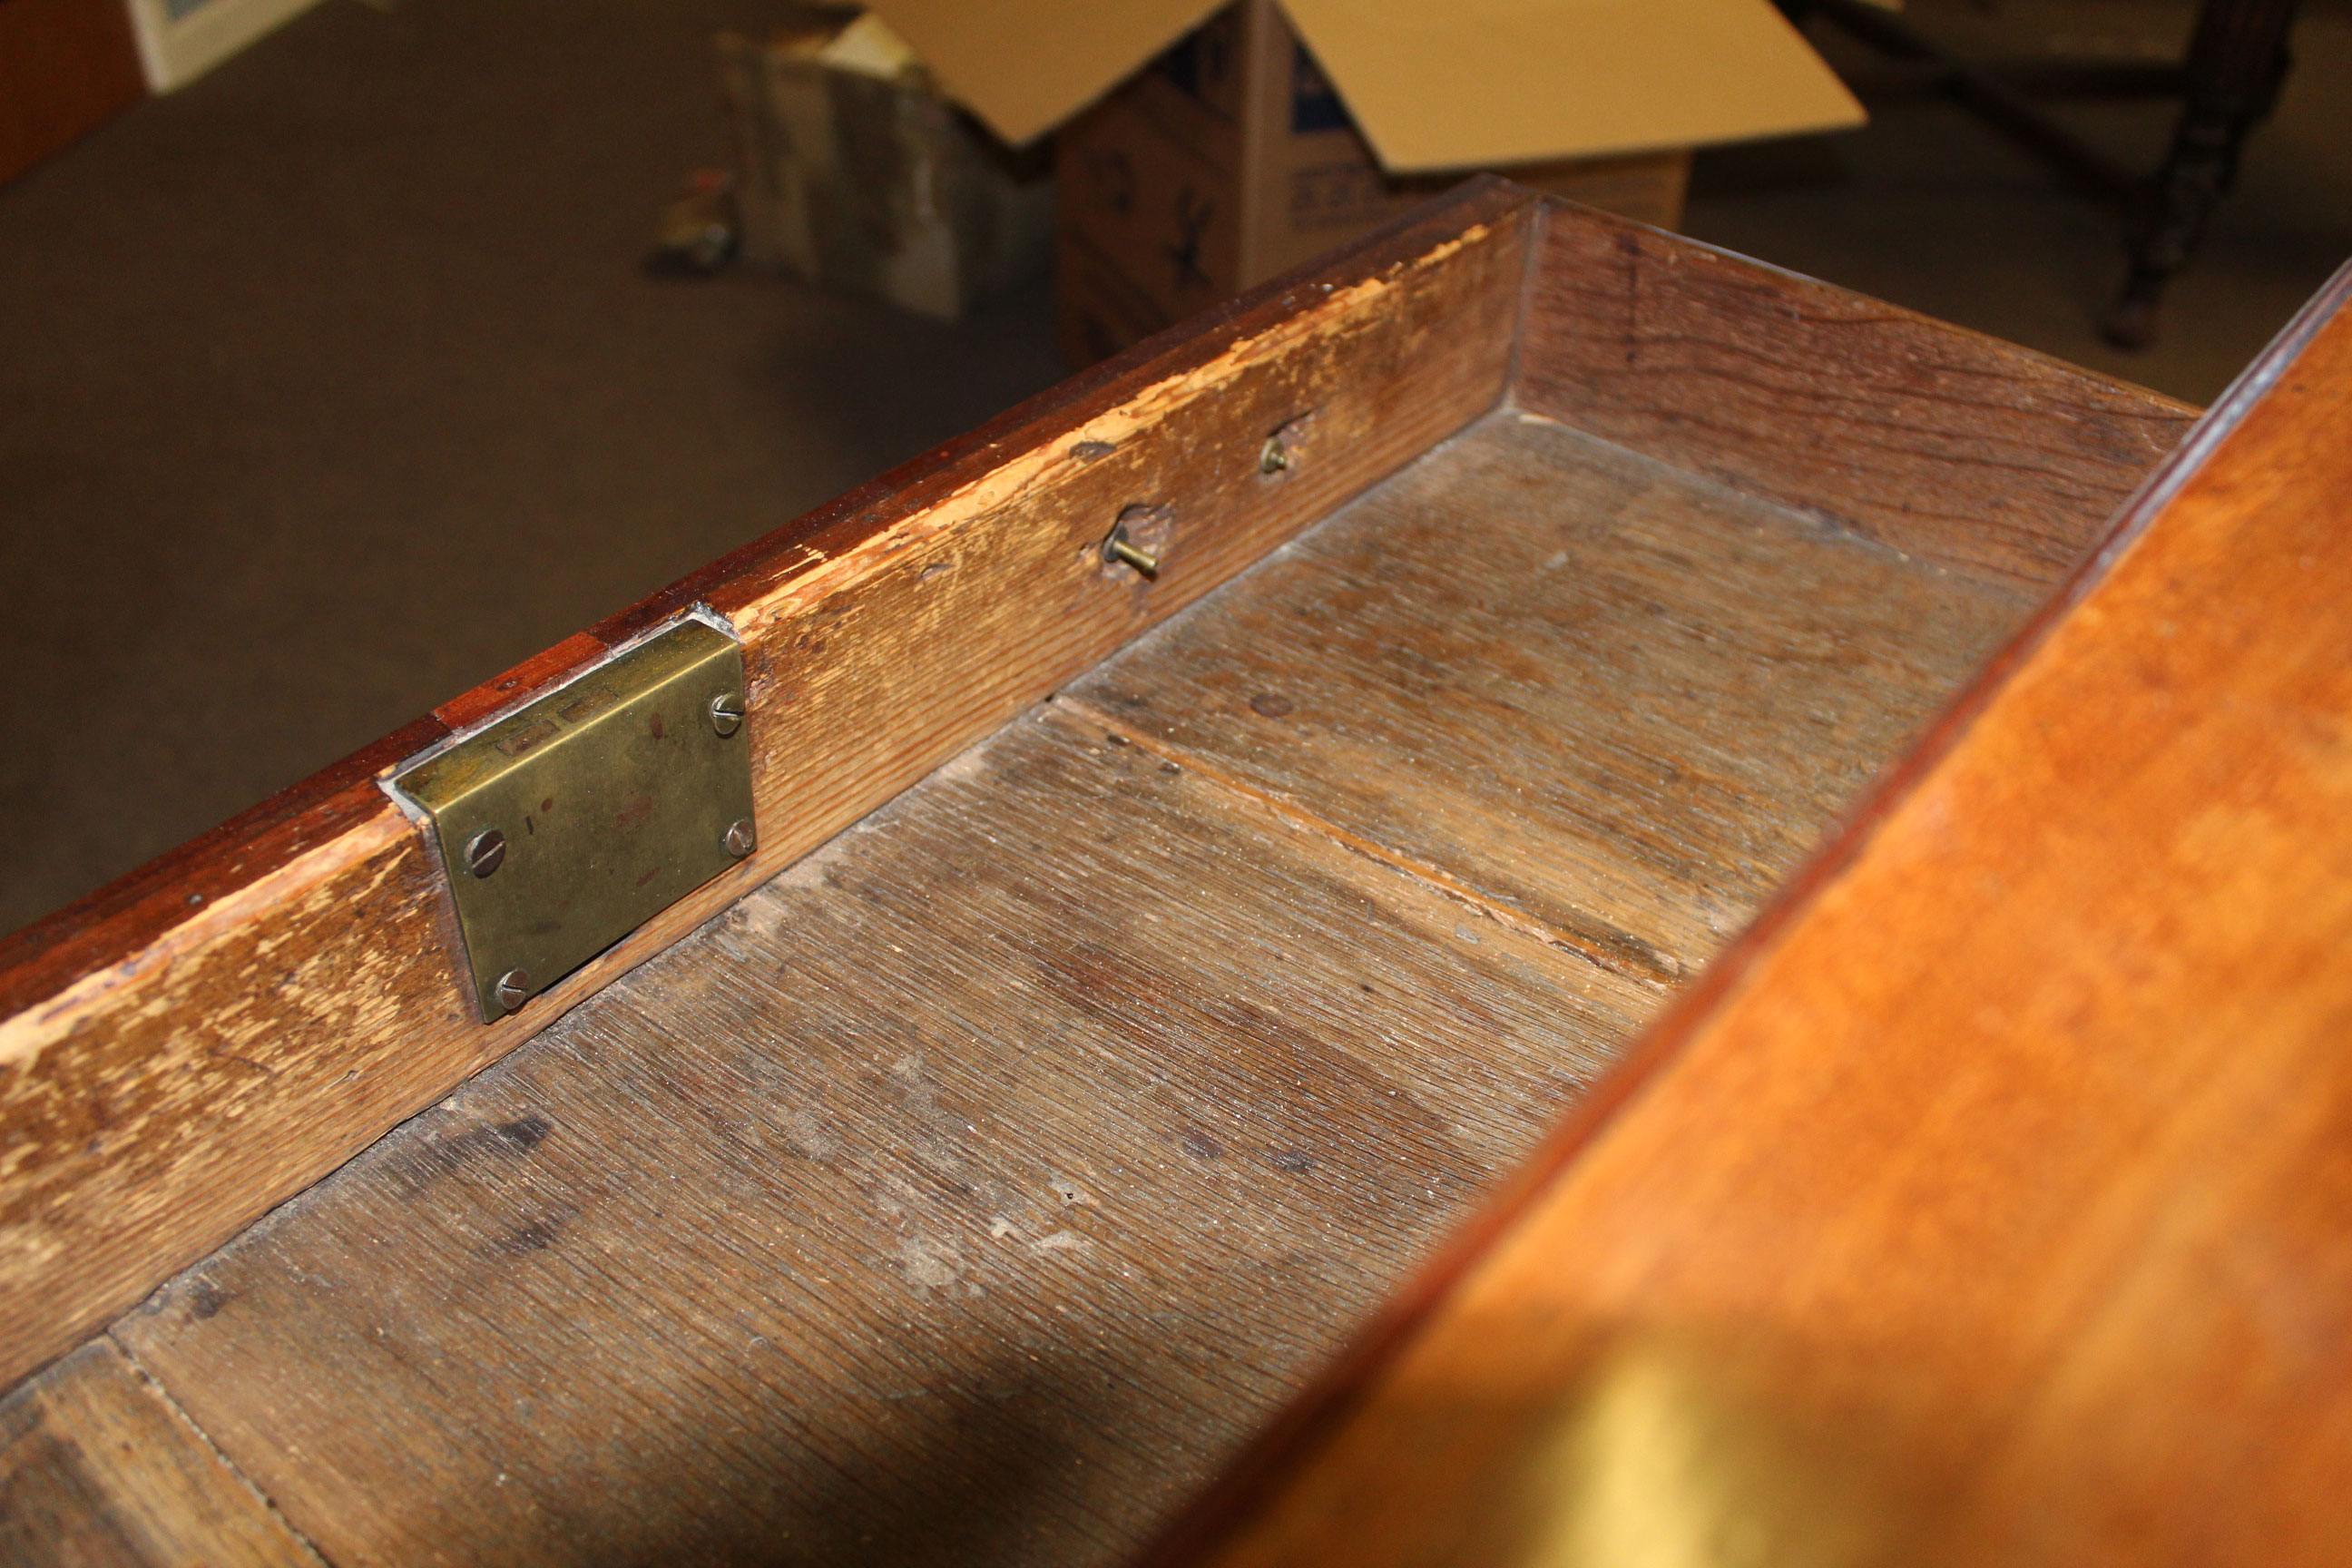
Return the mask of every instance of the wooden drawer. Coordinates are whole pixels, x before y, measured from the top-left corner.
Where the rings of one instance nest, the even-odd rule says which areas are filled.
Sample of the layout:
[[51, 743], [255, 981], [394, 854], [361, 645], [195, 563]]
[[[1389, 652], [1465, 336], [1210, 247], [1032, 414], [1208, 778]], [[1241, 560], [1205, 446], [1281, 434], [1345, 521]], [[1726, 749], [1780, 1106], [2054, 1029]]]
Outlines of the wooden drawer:
[[[2020, 1106], [2029, 1064], [2000, 1052], [1937, 1055], [1960, 982], [1928, 984], [1938, 942], [1984, 967], [1992, 1008], [2074, 885], [2028, 874], [2062, 866], [2075, 839], [2032, 854], [2016, 828], [2111, 799], [2084, 734], [2005, 707], [2149, 558], [2197, 489], [2229, 479], [2250, 433], [2311, 418], [2300, 372], [2243, 393], [2184, 447], [2194, 411], [2031, 353], [1494, 181], [1171, 333], [774, 533], [0, 948], [0, 1371], [22, 1380], [0, 1428], [30, 1558], [98, 1531], [152, 1561], [1116, 1561], [1225, 1477], [1158, 1549], [1171, 1561], [1534, 1561], [1542, 1463], [1571, 1467], [1613, 1364], [1578, 1312], [1686, 1327], [1706, 1316], [1694, 1279], [1797, 1277], [1866, 1296], [1878, 1270], [1894, 1298], [1943, 1268], [1955, 1293], [1976, 1234], [1961, 1200], [2020, 1202], [2019, 1185], [2118, 1170], [2045, 1125], [2030, 1155], [1968, 1120], [1979, 1099]], [[698, 609], [742, 645], [759, 849], [515, 1015], [477, 1021], [421, 835], [377, 778], [401, 760]], [[1994, 883], [1916, 866], [1892, 901], [1856, 911], [1881, 870], [1870, 846], [1906, 841], [1940, 782], [2005, 725], [2042, 725], [2046, 752], [1998, 752], [2011, 796], [1969, 797], [1987, 834], [2011, 834]], [[1856, 1227], [1855, 1254], [1768, 1221], [1790, 1193], [1851, 1206], [1895, 1201], [1880, 1166], [1933, 1146], [1948, 1163], [1909, 1172], [1932, 1235]], [[1798, 1323], [1813, 1373], [1875, 1321], [1791, 1284], [1749, 1310]], [[1855, 1394], [1904, 1459], [1885, 1517], [1957, 1472], [1905, 1436], [1916, 1409], [1867, 1379]], [[1895, 986], [1917, 984], [1917, 1026], [1825, 1066], [1801, 1047], [1846, 1038], [1809, 1007], [1904, 1021]], [[2352, 562], [2341, 542], [2296, 538], [2301, 585], [2280, 601], [2305, 616]], [[1739, 1361], [1741, 1398], [1819, 1426], [1801, 1400], [1775, 1401], [1802, 1357]], [[1859, 1126], [1882, 1073], [1955, 1120]], [[1649, 1183], [1642, 1206], [1574, 1209], [1583, 1174]], [[2250, 540], [2220, 598], [2295, 574]], [[1860, 1516], [1868, 1481], [1824, 1461], [1819, 1509]], [[1157, 561], [1155, 575], [1105, 560], [1102, 541], [1123, 515]], [[2348, 742], [2318, 721], [2264, 742], [2308, 760]], [[1782, 977], [1823, 921], [1844, 921], [1827, 969]], [[2204, 600], [2133, 605], [2130, 626], [2189, 626]], [[2095, 1097], [2095, 1074], [2043, 1061], [2039, 1089]], [[2201, 701], [2196, 636], [2169, 690]]]

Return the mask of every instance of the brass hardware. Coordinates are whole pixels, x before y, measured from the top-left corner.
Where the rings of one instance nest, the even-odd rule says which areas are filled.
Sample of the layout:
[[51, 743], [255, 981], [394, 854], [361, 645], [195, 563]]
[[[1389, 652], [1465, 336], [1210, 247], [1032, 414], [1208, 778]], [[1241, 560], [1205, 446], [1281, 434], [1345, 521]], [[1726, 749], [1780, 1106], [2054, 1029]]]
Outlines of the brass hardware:
[[698, 620], [686, 620], [473, 734], [405, 765], [390, 781], [392, 791], [425, 815], [445, 866], [475, 996], [485, 1022], [495, 1020], [614, 943], [682, 896], [739, 862], [756, 844], [740, 647], [730, 636]]
[[476, 835], [468, 843], [466, 849], [466, 863], [475, 878], [487, 878], [495, 872], [503, 862], [506, 846], [504, 835], [497, 828], [488, 828]]
[[1288, 450], [1279, 432], [1265, 439], [1260, 450], [1258, 463], [1260, 473], [1271, 475], [1286, 470], [1289, 465]]
[[1116, 524], [1102, 545], [1101, 552], [1105, 563], [1127, 564], [1147, 578], [1156, 577], [1160, 564], [1160, 558], [1139, 548], [1130, 542], [1126, 523]]
[[495, 996], [505, 1012], [519, 1010], [530, 994], [529, 978], [525, 972], [520, 969], [510, 969], [498, 978], [493, 988]]

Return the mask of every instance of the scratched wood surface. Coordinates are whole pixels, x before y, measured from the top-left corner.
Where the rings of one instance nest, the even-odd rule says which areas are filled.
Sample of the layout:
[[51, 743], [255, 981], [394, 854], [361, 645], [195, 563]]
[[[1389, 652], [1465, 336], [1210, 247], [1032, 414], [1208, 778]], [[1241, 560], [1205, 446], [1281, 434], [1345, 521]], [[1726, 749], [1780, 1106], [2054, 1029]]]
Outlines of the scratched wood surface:
[[1366, 851], [1451, 880], [1486, 908], [1630, 975], [1668, 981], [1696, 967], [1738, 929], [1902, 742], [2032, 607], [2026, 595], [1930, 566], [1535, 417], [1499, 414], [1267, 561], [1201, 612], [1178, 619], [1074, 684], [1064, 697], [1149, 745], [1335, 826]]
[[61, 1362], [43, 1378], [0, 1401], [0, 1561], [18, 1568], [317, 1568], [318, 1559], [106, 1336], [100, 1336]]
[[1220, 1459], [1496, 1170], [1523, 1151], [1655, 1002], [1655, 994], [1502, 926], [1069, 715], [1022, 721], [629, 978], [121, 1322], [118, 1331], [224, 1448], [337, 1563], [721, 1561], [1055, 1563], [1111, 1561]]
[[[698, 573], [52, 921], [0, 943], [0, 1386], [19, 1378], [560, 1014], [1102, 657], [1500, 400], [1518, 305], [1528, 195], [1489, 181], [1286, 289], [1268, 290], [1070, 384]], [[760, 850], [519, 1013], [488, 1028], [474, 1021], [446, 939], [435, 875], [417, 832], [374, 788], [374, 771], [698, 602], [730, 620], [744, 641]], [[1149, 504], [1162, 567], [1153, 582], [1101, 563], [1098, 543], [1129, 504]], [[1293, 426], [1293, 464], [1268, 475], [1256, 459], [1267, 434]]]
[[2178, 443], [2199, 411], [2154, 393], [1865, 297], [1598, 214], [1552, 212], [1539, 238], [1514, 395], [1518, 405], [1802, 510], [1911, 554], [1998, 580], [2044, 588], [2082, 559], [2151, 467]]
[[1150, 1559], [1160, 1564], [1601, 1565], [1688, 1547], [1683, 1561], [1798, 1565], [2342, 1564], [2352, 1550], [2352, 268], [2347, 268], [2223, 405], [2088, 574], [1969, 695], [1843, 840], [1671, 1012], [1487, 1218], [1391, 1309], [1379, 1332]]
[[[167, 1289], [114, 1329], [247, 1476], [335, 1563], [709, 1561], [1108, 1563], [1124, 1555], [1358, 1324], [1381, 1294], [1562, 1112], [1667, 994], [1663, 975], [1580, 933], [1637, 924], [1677, 896], [1726, 911], [1746, 898], [1749, 859], [1709, 848], [1571, 931], [1516, 909], [1481, 882], [1507, 856], [1456, 868], [1379, 850], [1347, 819], [1354, 796], [1278, 795], [1233, 760], [1105, 712], [1103, 683], [1141, 679], [1254, 725], [1285, 719], [1329, 774], [1474, 772], [1591, 794], [1579, 758], [1600, 746], [1643, 777], [1753, 746], [1806, 759], [1800, 785], [1716, 794], [1704, 819], [1759, 863], [1801, 845], [1776, 819], [1834, 807], [2019, 607], [2014, 601], [1517, 416], [1498, 416], [1449, 444], [1104, 673], [960, 760], [640, 971]], [[1495, 785], [1452, 806], [1532, 859], [1583, 855], [1591, 826]], [[1329, 625], [1333, 595], [1351, 603], [1358, 651], [1389, 647], [1407, 677], [1268, 627]], [[1557, 693], [1605, 684], [1641, 722], [1592, 721]], [[1452, 567], [1364, 578], [1365, 563], [1419, 554], [1442, 535]], [[1436, 659], [1448, 693], [1520, 691], [1521, 708], [1429, 700]], [[1549, 625], [1584, 626], [1580, 643], [1541, 642]]]

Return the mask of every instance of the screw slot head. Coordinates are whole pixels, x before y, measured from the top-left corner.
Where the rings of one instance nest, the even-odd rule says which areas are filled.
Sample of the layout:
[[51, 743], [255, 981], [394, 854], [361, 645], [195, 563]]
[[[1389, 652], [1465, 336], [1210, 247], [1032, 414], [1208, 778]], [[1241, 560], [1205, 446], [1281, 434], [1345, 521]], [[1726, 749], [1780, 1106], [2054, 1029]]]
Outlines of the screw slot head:
[[529, 977], [525, 971], [519, 969], [510, 969], [500, 975], [495, 983], [493, 989], [496, 999], [506, 1011], [510, 1013], [518, 1010], [529, 999], [530, 993]]
[[1289, 454], [1281, 436], [1269, 436], [1262, 445], [1258, 458], [1259, 470], [1262, 474], [1272, 475], [1286, 469], [1289, 465]]
[[722, 737], [731, 736], [741, 727], [745, 715], [744, 700], [740, 692], [721, 692], [711, 700], [707, 712], [715, 733]]
[[475, 835], [466, 846], [465, 858], [471, 874], [478, 879], [487, 878], [499, 869], [505, 857], [507, 845], [502, 832], [496, 828], [488, 828]]
[[725, 830], [724, 844], [730, 854], [739, 858], [749, 856], [757, 846], [755, 825], [749, 819], [737, 819]]

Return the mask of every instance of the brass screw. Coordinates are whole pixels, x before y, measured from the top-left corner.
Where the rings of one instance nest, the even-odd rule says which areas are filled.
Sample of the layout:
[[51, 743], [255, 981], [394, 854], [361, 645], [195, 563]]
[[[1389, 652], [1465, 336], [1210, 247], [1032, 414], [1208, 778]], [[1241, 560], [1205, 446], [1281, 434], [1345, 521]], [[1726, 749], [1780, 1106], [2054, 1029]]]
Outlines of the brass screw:
[[1258, 462], [1261, 474], [1270, 475], [1285, 470], [1289, 465], [1289, 458], [1286, 445], [1279, 435], [1267, 437], [1261, 447]]
[[730, 691], [721, 693], [710, 700], [708, 712], [712, 727], [720, 737], [731, 736], [741, 727], [745, 714], [742, 694]]
[[739, 858], [749, 856], [756, 847], [756, 832], [753, 823], [749, 819], [738, 819], [727, 828], [724, 837], [725, 847], [731, 855]]
[[1158, 557], [1137, 547], [1129, 541], [1124, 522], [1115, 525], [1102, 547], [1102, 557], [1108, 563], [1127, 564], [1147, 578], [1156, 577], [1160, 563]]
[[482, 830], [467, 843], [465, 852], [467, 868], [476, 879], [487, 879], [502, 865], [506, 850], [506, 841], [501, 831], [494, 827]]
[[519, 1010], [530, 995], [529, 977], [522, 969], [510, 969], [500, 975], [495, 983], [493, 990], [496, 998], [505, 1011], [510, 1013]]

